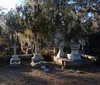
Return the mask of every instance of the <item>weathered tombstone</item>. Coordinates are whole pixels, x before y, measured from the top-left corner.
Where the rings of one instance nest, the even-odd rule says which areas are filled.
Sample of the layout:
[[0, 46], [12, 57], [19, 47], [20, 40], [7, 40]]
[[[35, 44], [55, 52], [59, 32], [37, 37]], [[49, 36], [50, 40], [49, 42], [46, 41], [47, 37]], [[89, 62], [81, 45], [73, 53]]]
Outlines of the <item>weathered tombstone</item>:
[[[58, 50], [58, 47], [59, 49], [62, 49], [62, 44], [64, 44], [64, 42], [61, 42], [61, 40], [63, 40], [60, 32], [57, 31], [55, 34], [55, 36], [54, 36], [54, 46], [56, 47], [54, 48], [54, 54], [55, 54], [55, 56], [57, 56], [57, 53], [61, 52], [62, 53], [63, 52]], [[63, 48], [64, 48], [64, 45], [63, 45]], [[59, 45], [59, 43], [61, 44]], [[59, 51], [59, 52], [58, 51]]]
[[58, 50], [58, 46], [61, 38], [61, 34], [58, 32], [56, 32], [54, 36], [54, 53], [57, 57]]
[[46, 68], [42, 70], [45, 72], [49, 72], [50, 71], [49, 68]]
[[41, 68], [44, 72], [49, 72], [50, 71], [49, 68], [48, 68], [44, 65], [42, 65]]
[[72, 42], [70, 48], [71, 46], [71, 56], [67, 58], [69, 58], [73, 60], [73, 61], [76, 60], [81, 60], [81, 57], [79, 51], [79, 43], [75, 41]]
[[59, 47], [59, 51], [57, 55], [57, 58], [61, 58], [65, 57], [65, 54], [63, 50], [64, 50], [64, 41], [62, 41], [61, 43], [60, 41]]
[[16, 50], [17, 46], [16, 45], [16, 34], [14, 37], [14, 47], [13, 45], [14, 51], [14, 55], [12, 55], [12, 58], [10, 60], [10, 66], [20, 66], [20, 59], [16, 53], [17, 53]]
[[20, 57], [19, 59], [18, 55], [13, 55], [11, 59], [10, 60], [10, 65], [13, 66], [19, 66], [20, 64]]
[[71, 54], [64, 55], [66, 54], [63, 52], [64, 44], [64, 42], [61, 42], [60, 45], [59, 51], [56, 57], [55, 55], [54, 58], [53, 58], [56, 63], [62, 66], [62, 68], [66, 68], [68, 66], [79, 66], [87, 63], [87, 61], [86, 60], [81, 58], [79, 51], [79, 44], [80, 43], [76, 42], [76, 40], [72, 42], [70, 46], [71, 48]]
[[35, 64], [39, 62], [44, 60], [44, 59], [41, 55], [40, 53], [39, 55], [39, 43], [37, 43], [35, 47], [35, 53], [33, 57], [32, 56], [32, 60], [31, 65], [34, 66], [35, 66]]

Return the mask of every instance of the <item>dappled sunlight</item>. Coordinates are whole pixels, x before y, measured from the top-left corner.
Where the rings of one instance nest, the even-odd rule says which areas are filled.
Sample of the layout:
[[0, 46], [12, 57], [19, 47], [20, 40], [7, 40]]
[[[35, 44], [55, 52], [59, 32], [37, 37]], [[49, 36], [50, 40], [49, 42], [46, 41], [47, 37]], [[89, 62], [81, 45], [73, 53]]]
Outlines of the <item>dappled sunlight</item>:
[[45, 0], [1, 0], [0, 3], [0, 85], [100, 85], [100, 64], [97, 62], [100, 62], [100, 47], [99, 42], [100, 26], [99, 21], [100, 23], [100, 0]]

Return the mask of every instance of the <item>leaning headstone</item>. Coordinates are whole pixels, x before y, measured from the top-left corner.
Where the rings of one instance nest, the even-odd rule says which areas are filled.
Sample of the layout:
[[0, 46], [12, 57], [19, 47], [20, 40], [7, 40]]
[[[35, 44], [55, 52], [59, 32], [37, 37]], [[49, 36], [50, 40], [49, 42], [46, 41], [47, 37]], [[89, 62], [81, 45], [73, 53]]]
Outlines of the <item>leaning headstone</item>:
[[42, 67], [41, 65], [41, 69], [45, 69], [47, 67], [43, 65]]
[[48, 69], [50, 68], [46, 68], [42, 71], [47, 72], [51, 71]]
[[49, 72], [50, 71], [49, 68], [48, 68], [44, 65], [42, 65], [41, 68], [44, 72]]

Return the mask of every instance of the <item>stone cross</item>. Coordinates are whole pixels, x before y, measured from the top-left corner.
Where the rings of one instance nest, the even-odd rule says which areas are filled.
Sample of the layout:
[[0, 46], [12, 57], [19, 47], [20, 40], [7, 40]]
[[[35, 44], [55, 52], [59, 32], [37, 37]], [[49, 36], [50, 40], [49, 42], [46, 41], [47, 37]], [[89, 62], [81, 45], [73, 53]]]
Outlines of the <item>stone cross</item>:
[[35, 48], [35, 53], [38, 54], [39, 48], [39, 43], [36, 43]]
[[14, 51], [14, 55], [16, 55], [17, 51], [16, 52], [17, 46], [16, 47], [17, 37], [15, 33], [13, 36], [13, 45]]
[[14, 55], [16, 55], [17, 51], [16, 50], [17, 46], [16, 48], [16, 43], [14, 41]]

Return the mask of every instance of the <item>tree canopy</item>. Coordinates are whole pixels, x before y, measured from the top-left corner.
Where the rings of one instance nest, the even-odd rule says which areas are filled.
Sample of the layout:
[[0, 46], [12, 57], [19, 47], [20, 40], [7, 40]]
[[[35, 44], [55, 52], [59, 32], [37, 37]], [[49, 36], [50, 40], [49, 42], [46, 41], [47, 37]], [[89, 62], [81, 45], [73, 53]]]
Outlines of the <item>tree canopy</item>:
[[[33, 6], [29, 4], [22, 6], [22, 5], [15, 8], [17, 9], [9, 11], [6, 18], [7, 23], [7, 27], [8, 25], [10, 31], [13, 30], [11, 31], [21, 32], [23, 33], [25, 29], [31, 29], [33, 34], [33, 36], [35, 39], [37, 34], [38, 36], [38, 38], [44, 38], [45, 40], [49, 40], [54, 37], [54, 33], [55, 35], [56, 31], [58, 31], [62, 33], [65, 40], [69, 40], [76, 37], [81, 35], [82, 32], [86, 32], [90, 33], [93, 32], [93, 21], [96, 22], [97, 20], [96, 18], [96, 21], [94, 16], [97, 14], [95, 13], [97, 13], [99, 17], [99, 13], [100, 9], [99, 10], [100, 1], [98, 0], [83, 0], [85, 1], [77, 0], [56, 0], [50, 1], [52, 0], [47, 0], [45, 3], [37, 5], [37, 8], [35, 12], [33, 10]], [[91, 17], [89, 16], [93, 14], [95, 15]], [[91, 13], [90, 15], [88, 14]]]

